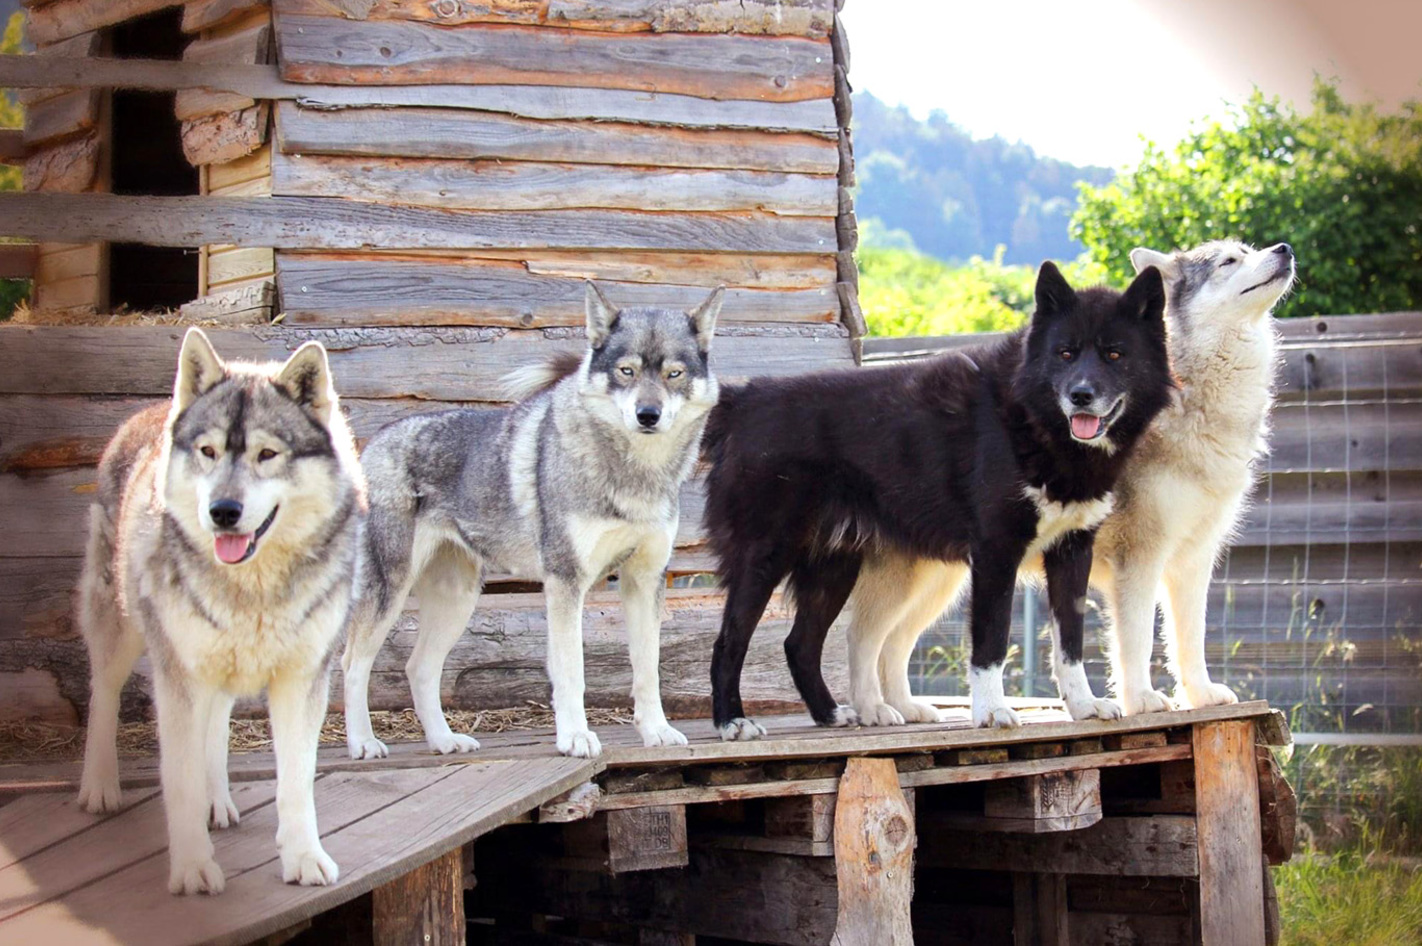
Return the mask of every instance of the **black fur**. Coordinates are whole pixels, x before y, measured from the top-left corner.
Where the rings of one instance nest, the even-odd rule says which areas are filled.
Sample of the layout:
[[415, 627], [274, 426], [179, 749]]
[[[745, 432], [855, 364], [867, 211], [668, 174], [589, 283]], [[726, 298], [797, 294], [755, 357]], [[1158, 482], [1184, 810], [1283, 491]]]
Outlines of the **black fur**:
[[[785, 646], [793, 678], [816, 721], [831, 722], [838, 705], [822, 679], [820, 658], [826, 633], [853, 589], [866, 548], [893, 548], [918, 557], [970, 562], [973, 665], [987, 668], [1006, 657], [1012, 595], [1019, 566], [1038, 529], [1038, 511], [1024, 490], [1041, 487], [1050, 501], [1096, 501], [1110, 491], [1132, 445], [1170, 396], [1172, 386], [1165, 340], [1163, 287], [1159, 271], [1147, 269], [1125, 294], [1100, 287], [1074, 292], [1050, 262], [1039, 274], [1036, 312], [1029, 327], [993, 345], [967, 348], [916, 364], [756, 381], [724, 392], [706, 430], [702, 451], [710, 464], [705, 522], [728, 598], [711, 668], [716, 725], [744, 716], [738, 682], [750, 639], [776, 584], [788, 577], [797, 612]], [[1051, 600], [1069, 656], [1081, 654], [1081, 616], [1075, 603], [1085, 595], [1094, 533], [1070, 532], [1044, 555]], [[1074, 440], [1062, 399], [1088, 389], [1102, 411], [1124, 393], [1124, 406], [1106, 433], [1115, 450]]]

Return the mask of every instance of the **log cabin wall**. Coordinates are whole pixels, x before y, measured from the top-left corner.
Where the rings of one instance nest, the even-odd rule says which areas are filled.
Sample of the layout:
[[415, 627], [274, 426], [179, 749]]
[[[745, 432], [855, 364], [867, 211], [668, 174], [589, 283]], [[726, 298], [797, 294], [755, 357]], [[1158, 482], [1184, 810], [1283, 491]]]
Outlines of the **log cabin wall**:
[[[358, 437], [410, 412], [459, 404], [499, 404], [499, 380], [509, 369], [582, 344], [582, 279], [597, 278], [615, 303], [693, 303], [718, 283], [729, 287], [712, 359], [723, 379], [855, 364], [864, 327], [857, 302], [846, 45], [831, 0], [494, 0], [194, 0], [183, 7], [184, 64], [201, 63], [221, 88], [162, 85], [179, 72], [148, 69], [143, 87], [179, 88], [175, 108], [187, 160], [200, 169], [202, 198], [98, 198], [13, 213], [12, 235], [77, 245], [40, 251], [38, 309], [64, 286], [44, 268], [51, 255], [86, 260], [89, 293], [76, 303], [106, 312], [103, 240], [200, 246], [199, 298], [182, 309], [185, 319], [206, 321], [218, 350], [231, 357], [280, 358], [310, 337], [324, 342]], [[0, 326], [0, 521], [10, 540], [0, 545], [0, 717], [79, 722], [87, 699], [87, 663], [71, 607], [99, 452], [122, 419], [168, 393], [182, 325], [125, 324]], [[486, 596], [449, 662], [443, 693], [449, 707], [497, 707], [547, 699], [541, 596], [526, 590]], [[672, 587], [664, 614], [663, 685], [668, 708], [694, 714], [708, 709], [710, 648], [720, 619], [720, 598], [703, 587]], [[101, 56], [103, 30], [174, 5], [150, 0], [31, 0], [29, 34], [45, 54]], [[625, 706], [631, 681], [620, 609], [611, 591], [590, 597], [585, 629], [589, 703]], [[91, 163], [74, 172], [56, 156], [26, 176], [29, 189], [54, 194], [104, 191], [103, 90], [97, 119], [62, 141]], [[747, 667], [745, 696], [763, 706], [795, 699], [780, 647], [787, 615], [777, 599]], [[387, 709], [410, 705], [404, 671], [419, 614], [403, 616], [375, 668], [371, 705]], [[700, 537], [701, 488], [686, 487], [673, 573], [698, 573], [711, 567]], [[124, 698], [129, 719], [150, 711], [144, 662]], [[828, 666], [843, 668], [841, 635], [833, 635]]]

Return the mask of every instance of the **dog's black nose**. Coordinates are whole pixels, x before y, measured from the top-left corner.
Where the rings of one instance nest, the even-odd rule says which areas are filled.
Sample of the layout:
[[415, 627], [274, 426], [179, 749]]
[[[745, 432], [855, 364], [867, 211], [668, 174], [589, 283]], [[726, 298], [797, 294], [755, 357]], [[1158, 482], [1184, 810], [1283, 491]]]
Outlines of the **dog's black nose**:
[[1287, 243], [1279, 243], [1274, 248], [1274, 252], [1279, 255], [1292, 256], [1294, 255], [1291, 245]]
[[209, 507], [209, 514], [215, 525], [221, 528], [233, 528], [242, 517], [243, 507], [241, 503], [232, 499], [220, 499], [211, 503]]
[[1083, 407], [1091, 404], [1095, 397], [1094, 390], [1090, 385], [1083, 383], [1078, 383], [1071, 388], [1069, 392], [1069, 396], [1072, 403], [1076, 406]]
[[654, 428], [659, 421], [661, 414], [660, 408], [655, 406], [639, 406], [636, 411], [636, 417], [640, 425], [646, 428]]

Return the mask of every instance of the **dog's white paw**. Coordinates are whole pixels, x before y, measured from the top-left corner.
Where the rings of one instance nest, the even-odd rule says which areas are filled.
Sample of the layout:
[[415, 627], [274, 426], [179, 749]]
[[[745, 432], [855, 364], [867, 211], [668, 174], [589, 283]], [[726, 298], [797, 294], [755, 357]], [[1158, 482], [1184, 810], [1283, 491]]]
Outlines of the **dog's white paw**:
[[240, 824], [240, 813], [230, 796], [228, 789], [224, 786], [210, 801], [209, 825], [214, 828], [225, 829]]
[[911, 700], [907, 702], [896, 704], [895, 709], [906, 723], [937, 723], [942, 721], [943, 717], [941, 712], [928, 702], [921, 700]]
[[885, 702], [864, 704], [857, 709], [861, 724], [865, 726], [896, 726], [905, 725], [906, 719], [894, 708]]
[[766, 734], [766, 730], [753, 720], [743, 717], [737, 717], [719, 728], [722, 741], [748, 741], [763, 738]]
[[389, 753], [388, 746], [382, 741], [373, 736], [363, 739], [348, 740], [348, 751], [351, 758], [355, 760], [385, 758]]
[[450, 732], [446, 734], [427, 737], [427, 743], [430, 749], [439, 754], [463, 753], [477, 751], [480, 747], [479, 742], [472, 737], [458, 733]]
[[973, 707], [973, 722], [975, 726], [982, 728], [1018, 728], [1021, 724], [1020, 719], [1017, 713], [1005, 704], [987, 704], [981, 707]]
[[117, 811], [122, 805], [122, 795], [119, 778], [117, 772], [90, 773], [87, 769], [83, 774], [77, 803], [86, 811], [96, 814]]
[[1238, 697], [1228, 686], [1218, 683], [1211, 683], [1202, 687], [1185, 687], [1185, 696], [1189, 707], [1197, 709], [1212, 706], [1233, 704], [1238, 702]]
[[196, 857], [176, 856], [170, 857], [169, 893], [190, 895], [200, 893], [219, 894], [225, 889], [225, 880], [223, 872], [215, 860], [209, 855]]
[[672, 746], [682, 746], [687, 745], [687, 739], [684, 734], [668, 724], [664, 723], [658, 726], [648, 728], [640, 733], [645, 747]]
[[829, 721], [823, 725], [833, 728], [840, 728], [860, 725], [860, 718], [858, 713], [853, 707], [846, 705], [838, 705], [834, 711]]
[[1166, 693], [1153, 689], [1148, 689], [1135, 694], [1126, 695], [1122, 702], [1125, 715], [1138, 715], [1172, 711], [1176, 708], [1173, 701]]
[[339, 869], [334, 860], [318, 844], [311, 847], [281, 851], [281, 858], [283, 882], [305, 886], [321, 886], [335, 883], [339, 876]]
[[566, 735], [558, 734], [556, 742], [559, 752], [564, 755], [581, 758], [597, 758], [601, 753], [601, 746], [598, 737], [590, 731], [585, 730], [574, 732]]
[[1081, 720], [1095, 718], [1106, 720], [1122, 718], [1123, 712], [1121, 706], [1112, 700], [1093, 698], [1067, 701], [1066, 706], [1069, 714], [1073, 720]]

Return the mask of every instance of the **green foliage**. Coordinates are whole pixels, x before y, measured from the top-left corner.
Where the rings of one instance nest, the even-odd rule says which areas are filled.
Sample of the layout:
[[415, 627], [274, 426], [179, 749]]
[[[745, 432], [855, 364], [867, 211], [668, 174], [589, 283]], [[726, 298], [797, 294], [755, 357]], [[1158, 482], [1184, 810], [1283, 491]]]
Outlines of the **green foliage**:
[[[1035, 269], [1029, 266], [1003, 264], [1004, 249], [1000, 245], [990, 261], [974, 255], [966, 264], [955, 266], [918, 252], [903, 231], [884, 231], [877, 221], [870, 219], [861, 224], [861, 245], [857, 257], [860, 273], [859, 300], [872, 336], [937, 335], [1010, 330], [1023, 324], [1034, 306]], [[1062, 269], [1072, 285], [1085, 286], [1102, 281], [1104, 269], [1082, 258]]]
[[[16, 306], [28, 296], [30, 288], [30, 280], [0, 280], [0, 322], [8, 318]], [[23, 12], [15, 12], [10, 16], [0, 40], [0, 56], [22, 53], [24, 16]], [[22, 106], [13, 92], [5, 90], [0, 92], [0, 128], [18, 128], [23, 126], [24, 119]], [[0, 165], [0, 191], [20, 190], [22, 184], [20, 167]]]
[[1394, 861], [1382, 861], [1353, 852], [1335, 856], [1313, 854], [1297, 855], [1288, 863], [1272, 868], [1278, 895], [1281, 924], [1280, 946], [1390, 946], [1394, 944], [1422, 942], [1422, 870]]
[[1222, 237], [1237, 237], [1261, 246], [1284, 240], [1293, 245], [1299, 257], [1300, 287], [1276, 314], [1291, 316], [1416, 309], [1422, 300], [1422, 105], [1408, 102], [1397, 114], [1383, 114], [1373, 106], [1344, 103], [1334, 83], [1319, 79], [1315, 83], [1311, 113], [1303, 114], [1257, 91], [1225, 121], [1195, 128], [1171, 153], [1150, 145], [1137, 169], [1104, 186], [1081, 186], [1081, 205], [1072, 221], [1072, 232], [1085, 243], [1092, 257], [1119, 279], [1130, 275], [1129, 251], [1140, 244], [1167, 251]]
[[858, 185], [856, 203], [861, 217], [876, 217], [911, 234], [920, 250], [942, 259], [961, 260], [990, 253], [995, 246], [1004, 245], [1006, 261], [1034, 265], [1047, 258], [1074, 258], [1083, 248], [1068, 234], [1068, 223], [1076, 204], [1076, 184], [1081, 181], [1099, 185], [1111, 180], [1109, 169], [1078, 166], [1036, 155], [1029, 146], [996, 138], [975, 140], [938, 110], [920, 122], [905, 108], [888, 106], [865, 91], [854, 95], [853, 127]]

